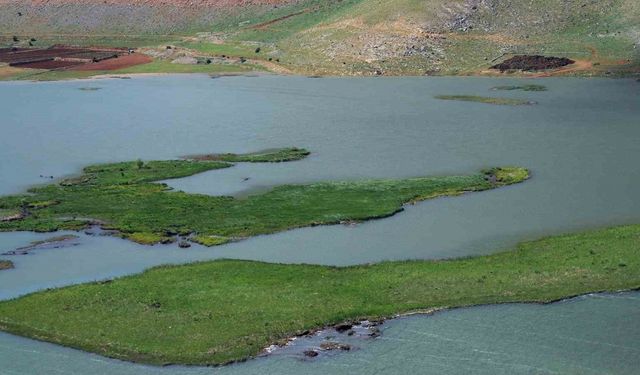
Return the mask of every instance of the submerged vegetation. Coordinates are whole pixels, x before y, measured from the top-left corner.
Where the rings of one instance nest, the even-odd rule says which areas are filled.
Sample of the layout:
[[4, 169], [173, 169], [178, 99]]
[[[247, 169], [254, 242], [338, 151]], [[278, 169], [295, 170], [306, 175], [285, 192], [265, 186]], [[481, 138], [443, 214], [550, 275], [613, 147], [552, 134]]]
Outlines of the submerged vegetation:
[[210, 170], [231, 167], [231, 162], [280, 162], [304, 158], [309, 152], [303, 149], [289, 148], [242, 155], [227, 154], [193, 157], [187, 160], [153, 161], [137, 161], [95, 165], [86, 167], [81, 175], [63, 180], [58, 183], [33, 188], [25, 195], [0, 197], [0, 209], [23, 212], [19, 219], [0, 223], [0, 231], [31, 230], [35, 231], [76, 230], [97, 224], [125, 238], [144, 244], [165, 243], [175, 241], [179, 235], [209, 247], [255, 235], [272, 233], [298, 227], [364, 220], [389, 216], [402, 210], [402, 205], [409, 202], [468, 192], [485, 190], [520, 182], [528, 178], [528, 170], [521, 168], [494, 168], [474, 175], [462, 176], [428, 177], [393, 180], [371, 180], [347, 182], [326, 182], [307, 185], [285, 185], [276, 187], [270, 191], [241, 200], [225, 196], [212, 196], [173, 191], [158, 181], [189, 176]]
[[14, 264], [10, 261], [6, 260], [0, 260], [0, 271], [14, 268]]
[[284, 149], [268, 150], [253, 153], [241, 154], [228, 153], [222, 154], [214, 154], [192, 155], [185, 157], [188, 159], [204, 161], [246, 162], [258, 163], [263, 162], [284, 162], [304, 159], [311, 153], [305, 149], [295, 148], [282, 148]]
[[513, 106], [524, 105], [529, 105], [536, 104], [535, 102], [521, 99], [509, 98], [503, 98], [487, 97], [471, 95], [439, 95], [434, 97], [443, 100], [467, 101], [471, 102], [475, 102], [488, 104], [501, 105], [509, 105]]
[[496, 86], [491, 89], [495, 91], [501, 90], [499, 91], [511, 91], [515, 90], [528, 91], [547, 91], [547, 87], [542, 85], [530, 84], [526, 84], [528, 85], [512, 85]]
[[454, 260], [389, 262], [343, 268], [311, 265], [284, 265], [245, 261], [223, 260], [180, 266], [165, 266], [109, 282], [99, 282], [40, 292], [0, 304], [0, 329], [16, 334], [36, 338], [117, 358], [148, 363], [221, 364], [257, 355], [264, 347], [305, 331], [327, 325], [366, 318], [375, 319], [405, 312], [483, 304], [514, 302], [546, 302], [595, 291], [613, 291], [640, 288], [640, 224], [554, 237], [520, 244], [510, 251], [487, 256]]

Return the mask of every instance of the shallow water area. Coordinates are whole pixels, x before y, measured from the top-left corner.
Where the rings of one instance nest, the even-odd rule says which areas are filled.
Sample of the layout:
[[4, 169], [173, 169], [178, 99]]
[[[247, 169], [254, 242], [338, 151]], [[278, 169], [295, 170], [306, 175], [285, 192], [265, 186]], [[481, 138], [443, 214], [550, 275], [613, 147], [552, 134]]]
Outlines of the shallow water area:
[[[252, 259], [272, 262], [346, 265], [394, 259], [435, 259], [484, 254], [510, 246], [521, 240], [588, 228], [640, 222], [640, 199], [636, 196], [640, 178], [637, 162], [640, 158], [640, 84], [634, 80], [580, 79], [559, 78], [532, 80], [456, 77], [449, 78], [313, 79], [275, 76], [210, 78], [192, 75], [91, 81], [98, 91], [79, 91], [87, 82], [25, 83], [0, 83], [0, 108], [3, 114], [0, 141], [0, 194], [21, 193], [31, 185], [46, 183], [77, 172], [88, 164], [114, 161], [168, 159], [193, 154], [217, 152], [247, 152], [290, 146], [309, 148], [313, 155], [302, 161], [273, 164], [239, 164], [234, 167], [167, 182], [176, 189], [196, 193], [245, 197], [280, 184], [334, 180], [474, 173], [484, 167], [514, 164], [532, 169], [532, 179], [522, 184], [485, 192], [421, 202], [392, 217], [351, 226], [340, 225], [299, 229], [211, 248], [196, 245], [182, 250], [175, 245], [143, 246], [117, 238], [79, 234], [80, 245], [7, 257], [17, 268], [0, 272], [0, 299], [12, 298], [41, 289], [132, 274], [156, 265], [222, 258]], [[383, 338], [364, 345], [360, 350], [304, 363], [305, 372], [374, 371], [408, 373], [431, 367], [435, 373], [465, 373], [469, 361], [440, 359], [447, 353], [465, 353], [461, 358], [485, 358], [488, 373], [499, 373], [506, 362], [504, 373], [629, 373], [637, 358], [624, 353], [638, 352], [638, 332], [621, 328], [609, 337], [600, 328], [628, 322], [619, 310], [638, 318], [638, 295], [632, 293], [627, 300], [592, 298], [574, 304], [586, 312], [556, 323], [577, 329], [567, 336], [593, 335], [601, 342], [625, 342], [623, 350], [615, 352], [556, 338], [541, 345], [539, 359], [522, 360], [532, 339], [514, 325], [533, 324], [531, 315], [541, 311], [563, 311], [563, 307], [518, 305], [461, 310], [391, 322]], [[0, 334], [0, 352], [1, 374], [35, 373], [50, 366], [64, 373], [166, 373], [257, 372], [262, 365], [274, 373], [298, 373], [299, 356], [276, 356], [222, 369], [155, 369], [117, 362], [45, 344]], [[449, 338], [462, 333], [454, 324], [445, 324], [447, 316], [473, 310], [478, 323], [490, 321], [500, 308], [514, 313], [513, 339], [504, 330], [488, 342], [492, 332], [468, 326], [480, 348], [506, 340], [509, 345], [488, 350], [507, 354], [489, 357], [458, 347], [441, 346], [443, 352], [430, 352], [432, 346], [418, 344], [411, 330], [443, 329]], [[539, 105], [516, 107], [436, 100], [434, 95], [479, 95], [535, 100]], [[0, 253], [66, 233], [0, 233]], [[496, 85], [539, 83], [549, 87], [546, 92], [490, 91]], [[523, 330], [556, 327], [544, 320]], [[394, 332], [401, 332], [394, 345], [382, 346]], [[588, 323], [590, 313], [599, 314], [600, 325]], [[379, 361], [383, 349], [396, 353]], [[403, 322], [418, 326], [402, 331]], [[522, 368], [510, 366], [519, 361], [528, 364]], [[38, 362], [24, 353], [38, 353]], [[585, 362], [588, 368], [567, 368]], [[405, 336], [414, 338], [401, 345]]]

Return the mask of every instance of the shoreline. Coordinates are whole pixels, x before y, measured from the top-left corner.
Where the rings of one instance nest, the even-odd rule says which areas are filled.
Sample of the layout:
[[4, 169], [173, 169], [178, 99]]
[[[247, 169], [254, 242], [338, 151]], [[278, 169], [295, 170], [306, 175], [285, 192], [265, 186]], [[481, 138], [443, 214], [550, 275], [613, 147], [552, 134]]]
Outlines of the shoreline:
[[211, 79], [233, 77], [251, 77], [274, 76], [291, 77], [315, 79], [359, 79], [374, 78], [378, 79], [393, 78], [446, 78], [459, 77], [482, 78], [511, 79], [532, 79], [559, 78], [575, 78], [584, 79], [595, 78], [618, 79], [635, 79], [640, 80], [640, 71], [627, 71], [620, 73], [609, 74], [605, 71], [594, 69], [583, 70], [579, 67], [569, 67], [571, 66], [553, 70], [530, 72], [518, 72], [502, 73], [498, 71], [491, 71], [486, 69], [470, 72], [463, 72], [458, 74], [414, 75], [388, 74], [384, 75], [348, 74], [310, 74], [266, 70], [253, 70], [221, 72], [165, 72], [115, 73], [104, 73], [91, 76], [40, 80], [36, 79], [20, 79], [20, 77], [5, 79], [0, 79], [0, 84], [7, 82], [24, 82], [35, 83], [58, 82], [93, 81], [109, 79], [130, 79], [177, 76], [207, 76]]
[[0, 85], [7, 84], [48, 84], [63, 83], [86, 82], [97, 82], [111, 80], [145, 79], [149, 78], [172, 77], [185, 77], [194, 78], [201, 77], [207, 79], [229, 78], [240, 77], [246, 78], [277, 77], [317, 79], [353, 79], [357, 80], [372, 79], [429, 79], [456, 78], [483, 78], [499, 80], [509, 79], [518, 80], [567, 79], [587, 80], [592, 79], [621, 80], [640, 80], [640, 75], [616, 76], [597, 75], [593, 76], [574, 76], [570, 75], [548, 76], [517, 76], [513, 75], [507, 76], [476, 74], [478, 75], [437, 75], [429, 76], [425, 75], [415, 76], [356, 76], [352, 75], [346, 76], [333, 75], [321, 76], [315, 76], [292, 74], [282, 74], [266, 72], [244, 72], [225, 74], [215, 74], [192, 72], [194, 73], [144, 73], [108, 74], [83, 78], [69, 78], [53, 80], [0, 80]]

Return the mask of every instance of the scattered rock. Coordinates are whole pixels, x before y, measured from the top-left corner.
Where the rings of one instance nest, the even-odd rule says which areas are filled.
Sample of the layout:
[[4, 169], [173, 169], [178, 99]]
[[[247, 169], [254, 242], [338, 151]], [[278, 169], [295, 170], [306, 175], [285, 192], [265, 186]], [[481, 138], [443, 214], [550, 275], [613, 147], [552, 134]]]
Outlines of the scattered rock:
[[316, 357], [320, 354], [317, 351], [313, 350], [306, 350], [302, 353], [307, 357], [312, 357], [310, 358]]
[[342, 323], [334, 326], [334, 328], [337, 332], [342, 333], [343, 333], [352, 329], [353, 328], [353, 324], [347, 323]]
[[373, 338], [379, 337], [381, 334], [381, 332], [379, 328], [377, 327], [372, 327], [368, 330], [370, 331], [369, 336]]
[[340, 350], [347, 351], [351, 350], [351, 345], [331, 341], [327, 341], [320, 344], [320, 348], [323, 350], [329, 351], [334, 350]]
[[25, 216], [25, 214], [21, 212], [8, 216], [7, 216], [0, 218], [0, 222], [9, 222], [13, 221], [22, 220]]
[[194, 57], [188, 56], [182, 56], [184, 57], [179, 57], [173, 60], [172, 63], [173, 64], [191, 65], [195, 65], [198, 64], [198, 59]]
[[191, 246], [191, 244], [189, 242], [185, 241], [180, 241], [178, 245], [181, 248], [190, 248]]

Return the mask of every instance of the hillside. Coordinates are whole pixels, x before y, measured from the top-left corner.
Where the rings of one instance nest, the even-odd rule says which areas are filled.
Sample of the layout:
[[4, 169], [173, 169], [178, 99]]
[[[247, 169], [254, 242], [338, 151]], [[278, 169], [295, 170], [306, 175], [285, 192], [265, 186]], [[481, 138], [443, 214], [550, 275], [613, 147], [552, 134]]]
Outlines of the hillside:
[[[151, 47], [153, 56], [173, 59], [181, 50], [182, 55], [244, 58], [264, 62], [263, 67], [271, 70], [309, 74], [389, 75], [467, 74], [484, 72], [494, 62], [514, 54], [540, 54], [568, 57], [577, 61], [574, 67], [562, 70], [566, 74], [607, 74], [638, 73], [640, 64], [640, 3], [636, 0], [303, 0], [30, 0], [0, 0], [0, 32], [3, 44], [10, 45], [14, 35], [21, 41], [33, 38], [39, 46], [56, 43], [141, 47]], [[161, 51], [168, 43], [177, 48], [170, 55]]]

